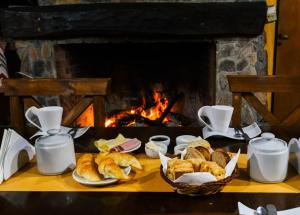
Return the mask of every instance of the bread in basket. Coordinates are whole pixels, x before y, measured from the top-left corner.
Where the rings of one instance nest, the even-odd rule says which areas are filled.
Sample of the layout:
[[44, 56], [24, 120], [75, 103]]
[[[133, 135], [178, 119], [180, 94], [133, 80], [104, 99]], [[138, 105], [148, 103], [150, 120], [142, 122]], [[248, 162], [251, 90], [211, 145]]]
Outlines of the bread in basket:
[[[238, 176], [238, 170], [237, 165], [233, 165], [234, 168], [232, 172], [226, 175], [225, 172], [225, 167], [231, 159], [227, 153], [220, 149], [214, 151], [210, 148], [210, 144], [205, 140], [201, 140], [196, 142], [189, 145], [187, 149], [181, 157], [181, 159], [175, 158], [171, 159], [167, 161], [167, 167], [165, 171], [163, 171], [163, 165], [160, 171], [161, 175], [166, 182], [170, 184], [177, 193], [191, 195], [209, 195], [214, 194], [222, 190], [222, 188], [234, 178]], [[208, 175], [207, 172], [215, 180], [213, 181], [205, 182], [200, 185], [185, 183], [187, 182], [173, 182], [184, 174], [183, 179], [186, 173], [192, 173], [188, 176], [193, 178], [193, 180], [200, 175]], [[233, 159], [237, 161], [238, 155]]]

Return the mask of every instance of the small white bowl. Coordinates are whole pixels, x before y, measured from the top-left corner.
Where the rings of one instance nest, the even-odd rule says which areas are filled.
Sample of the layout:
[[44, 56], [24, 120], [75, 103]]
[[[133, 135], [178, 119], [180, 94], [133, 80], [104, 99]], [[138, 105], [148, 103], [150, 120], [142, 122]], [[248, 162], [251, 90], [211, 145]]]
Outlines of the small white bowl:
[[180, 145], [176, 145], [174, 148], [174, 154], [177, 155], [182, 153], [188, 146], [188, 144], [178, 144]]
[[159, 158], [159, 152], [164, 155], [167, 153], [167, 146], [162, 144], [159, 144], [152, 142], [159, 147], [159, 150], [158, 151], [147, 147], [147, 144], [145, 144], [145, 152], [148, 157], [153, 158]]
[[188, 144], [192, 141], [199, 139], [201, 138], [199, 137], [198, 137], [191, 135], [180, 135], [182, 136], [178, 136], [176, 139], [176, 145], [184, 144]]
[[[167, 145], [165, 146], [168, 147], [170, 143], [170, 137], [169, 137], [165, 135], [156, 135], [151, 137], [150, 136], [149, 141], [151, 141], [155, 143]], [[158, 140], [160, 139], [165, 139], [163, 140]]]

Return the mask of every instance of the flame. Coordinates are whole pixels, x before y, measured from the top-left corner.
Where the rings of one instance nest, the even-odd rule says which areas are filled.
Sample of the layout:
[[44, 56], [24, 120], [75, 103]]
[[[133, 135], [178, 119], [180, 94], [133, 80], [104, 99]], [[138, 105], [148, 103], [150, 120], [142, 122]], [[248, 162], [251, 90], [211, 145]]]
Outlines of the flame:
[[[139, 115], [143, 117], [151, 120], [155, 120], [159, 119], [168, 106], [169, 102], [167, 98], [163, 96], [161, 92], [157, 91], [153, 91], [153, 93], [154, 105], [146, 110], [146, 101], [144, 97], [143, 99], [143, 103], [142, 105], [137, 107], [133, 107], [128, 110], [125, 110], [121, 112], [110, 117], [106, 117], [105, 123], [105, 127], [116, 127], [118, 124], [118, 120], [123, 118], [127, 116], [130, 116]], [[80, 126], [94, 126], [93, 105], [90, 105], [84, 112], [77, 120], [77, 124]], [[133, 117], [132, 121], [128, 122], [129, 123], [125, 126], [132, 126], [136, 124], [134, 117]], [[163, 122], [167, 122], [170, 121], [169, 116], [166, 116]]]
[[94, 118], [93, 109], [93, 105], [91, 105], [93, 104], [89, 105], [87, 109], [79, 116], [76, 122], [80, 127], [89, 126], [94, 126]]

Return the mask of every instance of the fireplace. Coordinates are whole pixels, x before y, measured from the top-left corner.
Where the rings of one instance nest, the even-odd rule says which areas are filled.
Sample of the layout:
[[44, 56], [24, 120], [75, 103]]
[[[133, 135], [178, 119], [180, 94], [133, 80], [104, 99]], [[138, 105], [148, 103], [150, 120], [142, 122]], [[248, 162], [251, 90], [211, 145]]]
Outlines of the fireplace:
[[[21, 60], [21, 72], [33, 77], [60, 78], [85, 77], [112, 77], [112, 86], [110, 95], [106, 99], [106, 108], [107, 126], [139, 126], [190, 127], [199, 126], [196, 119], [198, 108], [204, 105], [217, 104], [231, 104], [231, 95], [229, 91], [226, 76], [230, 75], [249, 74], [258, 75], [266, 73], [266, 55], [264, 49], [264, 39], [262, 32], [266, 15], [266, 5], [264, 0], [252, 1], [224, 1], [207, 0], [196, 3], [119, 3], [115, 4], [111, 3], [30, 7], [15, 7], [4, 10], [2, 14], [2, 34], [12, 42]], [[45, 105], [61, 104], [67, 111], [79, 98], [41, 98], [41, 102]], [[92, 107], [77, 120], [77, 125], [88, 125], [92, 119], [89, 113]], [[245, 105], [243, 113], [247, 115], [244, 119], [252, 119], [256, 117], [255, 113]], [[40, 0], [40, 5], [51, 5], [51, 1]], [[151, 116], [155, 108], [155, 119]], [[264, 100], [266, 96], [262, 95], [259, 100]], [[111, 122], [111, 117], [119, 119]]]
[[[130, 126], [198, 126], [196, 119], [198, 108], [204, 105], [210, 105], [215, 103], [215, 42], [163, 42], [149, 43], [102, 43], [86, 44], [82, 43], [57, 45], [55, 48], [56, 58], [56, 66], [59, 78], [98, 77], [112, 77], [111, 91], [106, 100], [106, 120], [105, 127]], [[92, 106], [90, 106], [76, 122], [81, 126], [94, 125]], [[77, 102], [77, 99], [66, 98], [61, 101], [66, 110]]]

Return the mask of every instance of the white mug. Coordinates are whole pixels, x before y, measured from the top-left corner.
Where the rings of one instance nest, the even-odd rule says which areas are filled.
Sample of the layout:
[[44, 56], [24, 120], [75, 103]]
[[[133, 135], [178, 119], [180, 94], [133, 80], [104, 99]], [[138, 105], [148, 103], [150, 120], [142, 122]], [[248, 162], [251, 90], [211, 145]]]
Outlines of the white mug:
[[[228, 129], [230, 124], [233, 111], [233, 107], [229, 106], [221, 105], [216, 105], [212, 106], [204, 106], [199, 109], [198, 113], [198, 117], [201, 123], [202, 123], [210, 129], [212, 130], [226, 133]], [[211, 124], [207, 124], [202, 118], [202, 116], [206, 116], [209, 120]]]
[[[37, 108], [33, 106], [29, 108], [28, 108], [25, 114], [26, 119], [32, 124], [38, 128], [42, 131], [46, 132], [50, 130], [59, 130], [61, 126], [61, 122], [62, 118], [63, 108], [58, 106], [50, 106], [41, 108]], [[38, 125], [34, 122], [32, 121], [32, 117], [35, 115], [37, 117], [40, 125]]]

